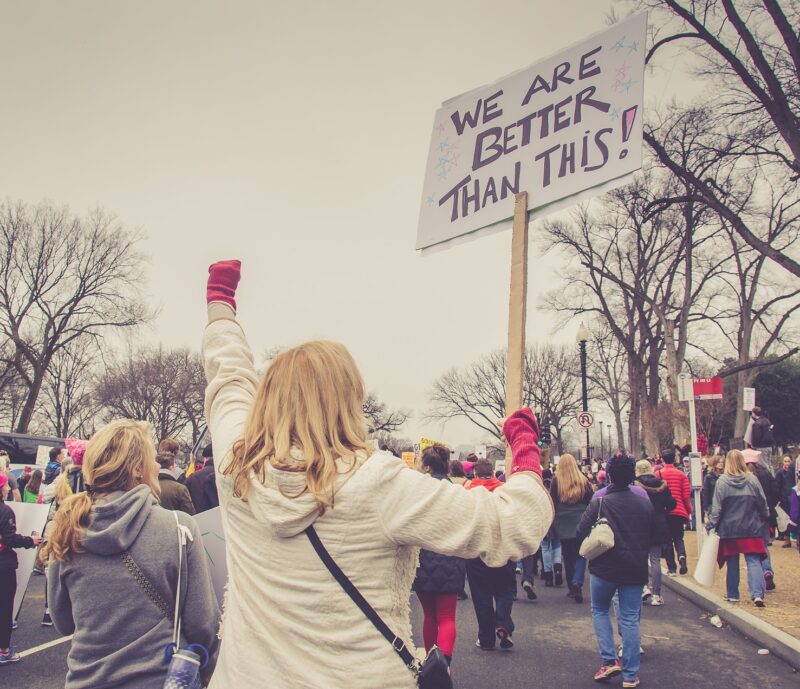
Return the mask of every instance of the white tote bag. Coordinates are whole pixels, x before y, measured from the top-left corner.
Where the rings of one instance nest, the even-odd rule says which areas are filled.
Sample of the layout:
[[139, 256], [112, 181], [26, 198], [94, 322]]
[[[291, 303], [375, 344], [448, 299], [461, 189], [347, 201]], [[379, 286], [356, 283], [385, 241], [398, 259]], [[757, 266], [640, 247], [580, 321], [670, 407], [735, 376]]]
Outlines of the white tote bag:
[[716, 532], [713, 531], [704, 537], [699, 559], [693, 575], [695, 580], [700, 584], [707, 587], [711, 587], [714, 582], [716, 572], [718, 568], [717, 557], [719, 547], [720, 539]]
[[786, 531], [789, 525], [790, 521], [789, 515], [779, 505], [776, 506], [777, 524], [778, 531], [782, 532]]

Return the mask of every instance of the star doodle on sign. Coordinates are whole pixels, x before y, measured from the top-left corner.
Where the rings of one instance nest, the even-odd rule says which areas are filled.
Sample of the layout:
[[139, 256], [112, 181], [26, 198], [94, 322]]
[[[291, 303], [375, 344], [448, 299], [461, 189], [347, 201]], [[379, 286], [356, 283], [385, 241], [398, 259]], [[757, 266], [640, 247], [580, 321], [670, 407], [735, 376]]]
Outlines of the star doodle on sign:
[[437, 127], [437, 132], [440, 137], [443, 136], [446, 130], [446, 126], [444, 122], [440, 122]]
[[430, 206], [433, 205], [434, 201], [434, 195], [432, 194], [426, 198], [426, 204]]
[[439, 143], [439, 145], [440, 151], [444, 151], [451, 147], [450, 146], [447, 139], [446, 139]]
[[626, 47], [628, 47], [628, 54], [630, 54], [634, 52], [638, 52], [639, 47], [637, 41], [634, 41]]
[[611, 87], [613, 91], [618, 92], [622, 89], [623, 85], [623, 83], [621, 80], [617, 79], [612, 85], [612, 87]]
[[609, 49], [614, 52], [618, 52], [620, 50], [624, 49], [625, 45], [625, 40], [626, 36], [624, 36], [620, 39], [615, 43], [614, 42], [613, 46]]
[[438, 179], [442, 180], [446, 180], [447, 178], [447, 173], [443, 170], [438, 173]]
[[619, 108], [612, 108], [610, 114], [611, 119], [614, 120], [618, 119], [620, 115]]
[[617, 79], [623, 79], [627, 76], [628, 70], [628, 66], [626, 62], [617, 69], [615, 74]]
[[634, 84], [638, 83], [638, 80], [628, 79], [629, 80], [622, 85], [626, 93], [628, 93]]

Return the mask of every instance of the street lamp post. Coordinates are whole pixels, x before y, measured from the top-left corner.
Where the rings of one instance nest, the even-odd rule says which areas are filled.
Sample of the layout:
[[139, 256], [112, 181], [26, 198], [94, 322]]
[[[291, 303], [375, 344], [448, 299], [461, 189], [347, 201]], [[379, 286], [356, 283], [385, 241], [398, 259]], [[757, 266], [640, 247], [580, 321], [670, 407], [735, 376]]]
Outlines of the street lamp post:
[[631, 415], [630, 411], [627, 412], [628, 432], [628, 440], [630, 451], [629, 449], [630, 454], [634, 454], [632, 446], [632, 432], [630, 419]]
[[604, 436], [603, 431], [604, 423], [602, 420], [599, 422], [600, 428], [600, 450], [601, 458], [605, 457]]
[[[581, 365], [582, 389], [582, 395], [583, 411], [588, 412], [587, 360], [587, 355], [586, 346], [589, 336], [588, 330], [582, 322], [576, 336], [576, 340], [579, 344], [579, 348]], [[589, 428], [586, 428], [586, 451], [584, 461], [590, 461], [590, 445]]]

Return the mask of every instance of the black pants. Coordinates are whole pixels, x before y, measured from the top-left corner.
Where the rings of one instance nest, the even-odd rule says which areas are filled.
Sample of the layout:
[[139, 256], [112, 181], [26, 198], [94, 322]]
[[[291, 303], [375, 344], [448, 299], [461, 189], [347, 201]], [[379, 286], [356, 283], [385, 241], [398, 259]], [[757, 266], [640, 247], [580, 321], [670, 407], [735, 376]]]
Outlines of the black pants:
[[494, 647], [496, 641], [495, 634], [497, 628], [504, 627], [511, 635], [515, 629], [511, 615], [514, 595], [516, 591], [516, 578], [515, 571], [516, 563], [510, 562], [505, 566], [497, 568], [489, 568], [479, 558], [467, 560], [467, 575], [478, 624], [478, 637], [482, 646]]
[[667, 524], [669, 529], [671, 542], [664, 546], [664, 555], [666, 559], [668, 570], [672, 572], [677, 571], [676, 558], [675, 560], [676, 552], [678, 558], [687, 556], [684, 543], [684, 526], [686, 522], [685, 518], [675, 515], [667, 515]]
[[9, 647], [11, 638], [13, 617], [13, 609], [17, 586], [15, 569], [0, 569], [0, 649], [5, 649]]

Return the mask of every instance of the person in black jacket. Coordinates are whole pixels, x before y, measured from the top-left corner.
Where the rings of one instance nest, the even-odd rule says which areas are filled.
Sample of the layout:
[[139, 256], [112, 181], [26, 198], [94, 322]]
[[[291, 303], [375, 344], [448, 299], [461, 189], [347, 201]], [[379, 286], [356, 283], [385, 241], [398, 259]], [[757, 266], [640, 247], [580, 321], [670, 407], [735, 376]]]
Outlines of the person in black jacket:
[[722, 474], [724, 469], [724, 458], [720, 455], [713, 455], [707, 459], [707, 472], [704, 478], [701, 496], [701, 508], [704, 515], [709, 512], [713, 503], [714, 492], [717, 481]]
[[772, 566], [769, 548], [772, 528], [777, 526], [777, 513], [775, 509], [778, 503], [779, 498], [776, 481], [769, 470], [763, 464], [763, 452], [754, 450], [746, 450], [742, 452], [748, 471], [755, 475], [759, 482], [764, 493], [769, 511], [769, 517], [763, 528], [766, 551], [766, 556], [761, 562], [763, 570], [766, 590], [770, 591], [775, 589], [774, 571]]
[[[784, 456], [780, 470], [776, 473], [776, 485], [778, 496], [778, 503], [782, 510], [788, 515], [791, 513], [791, 496], [795, 486], [796, 481], [794, 467], [794, 462], [790, 456]], [[778, 536], [785, 541], [783, 548], [791, 548], [791, 540], [789, 528]]]
[[[440, 649], [451, 662], [456, 636], [456, 623], [455, 619], [458, 594], [464, 590], [466, 570], [466, 561], [461, 558], [439, 554], [422, 548], [420, 552], [420, 560], [412, 590], [416, 592], [423, 609], [423, 638], [427, 653], [435, 643]], [[450, 481], [448, 477], [449, 449], [438, 446], [433, 446], [425, 449], [421, 459], [422, 471], [437, 480]]]
[[637, 462], [635, 468], [637, 479], [635, 484], [645, 490], [654, 509], [658, 542], [651, 545], [649, 556], [649, 581], [642, 596], [643, 602], [650, 601], [650, 605], [657, 606], [663, 605], [663, 599], [661, 595], [661, 559], [664, 546], [671, 543], [671, 536], [667, 519], [667, 514], [673, 510], [677, 504], [666, 482], [654, 475], [653, 467], [649, 460], [645, 459]]
[[216, 483], [216, 476], [214, 466], [212, 444], [208, 444], [201, 453], [205, 459], [205, 463], [202, 469], [190, 475], [186, 480], [186, 485], [197, 513], [203, 512], [219, 506], [219, 501]]
[[18, 562], [14, 548], [32, 548], [38, 546], [41, 541], [41, 536], [26, 537], [16, 532], [15, 512], [4, 503], [9, 493], [10, 489], [6, 475], [0, 472], [0, 666], [20, 661], [20, 656], [14, 652], [10, 645], [12, 631], [14, 602], [17, 587], [16, 578], [16, 573]]
[[[614, 547], [589, 562], [591, 581], [592, 617], [601, 657], [602, 665], [594, 676], [594, 680], [604, 680], [622, 673], [624, 687], [637, 687], [639, 683], [638, 673], [640, 665], [640, 619], [643, 589], [648, 579], [648, 559], [651, 547], [659, 542], [655, 513], [650, 500], [628, 489], [634, 479], [635, 461], [632, 457], [616, 456], [608, 462], [607, 473], [611, 484], [602, 499], [592, 501], [583, 516], [577, 530], [579, 544], [587, 537], [600, 516], [607, 521], [614, 534]], [[622, 638], [622, 665], [617, 661], [610, 612], [613, 597], [616, 592], [619, 600], [618, 623]]]

